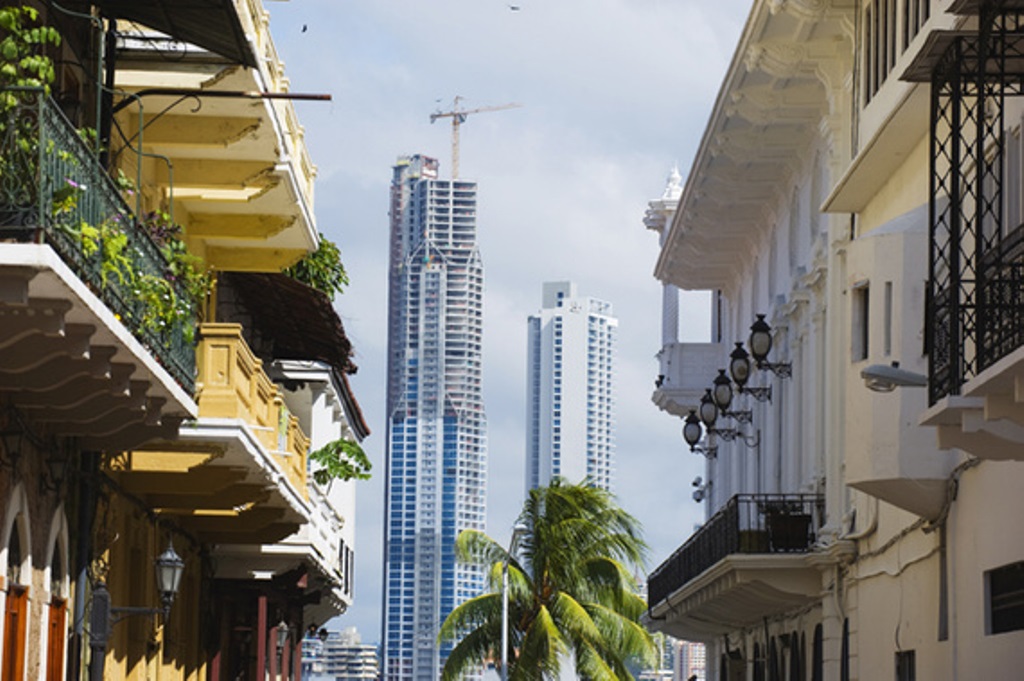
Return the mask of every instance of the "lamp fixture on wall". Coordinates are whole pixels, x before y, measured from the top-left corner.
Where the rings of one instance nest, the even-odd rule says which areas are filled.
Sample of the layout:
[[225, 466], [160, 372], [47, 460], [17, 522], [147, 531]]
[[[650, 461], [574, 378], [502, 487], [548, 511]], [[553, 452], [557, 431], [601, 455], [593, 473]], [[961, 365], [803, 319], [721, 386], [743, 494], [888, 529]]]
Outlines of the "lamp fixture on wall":
[[0, 448], [2, 448], [2, 458], [0, 458], [0, 465], [15, 471], [21, 455], [21, 449], [24, 433], [22, 429], [15, 427], [13, 423], [8, 423], [7, 428], [0, 432]]
[[288, 639], [290, 632], [289, 626], [283, 617], [276, 627], [276, 638], [277, 648], [279, 653], [284, 649], [288, 642]]
[[17, 469], [18, 463], [22, 455], [22, 446], [27, 434], [25, 425], [20, 414], [14, 405], [7, 406], [5, 417], [0, 420], [0, 464], [13, 471]]
[[733, 396], [732, 382], [726, 374], [725, 369], [719, 369], [719, 375], [713, 380], [712, 396], [721, 416], [732, 418], [740, 423], [752, 423], [752, 410], [734, 411], [729, 411]]
[[90, 681], [101, 681], [104, 677], [104, 669], [107, 647], [113, 625], [128, 617], [136, 615], [162, 615], [165, 621], [169, 618], [170, 609], [179, 588], [185, 564], [169, 542], [167, 549], [154, 560], [155, 576], [162, 607], [158, 608], [139, 606], [116, 607], [111, 604], [110, 594], [104, 582], [98, 582], [93, 589], [91, 601], [90, 628], [90, 637], [91, 659], [88, 677]]
[[771, 371], [780, 378], [790, 378], [792, 374], [792, 363], [773, 363], [767, 361], [767, 357], [771, 350], [773, 342], [771, 328], [765, 320], [765, 314], [756, 314], [756, 319], [750, 328], [751, 333], [747, 342], [758, 369]]
[[772, 391], [771, 386], [763, 387], [747, 387], [747, 383], [750, 377], [751, 369], [750, 355], [744, 348], [742, 342], [736, 342], [736, 347], [730, 355], [729, 371], [739, 393], [749, 395], [760, 402], [771, 401]]
[[689, 446], [691, 452], [703, 454], [706, 458], [714, 458], [717, 454], [717, 446], [713, 444], [703, 445], [698, 444], [703, 434], [700, 419], [697, 415], [695, 410], [690, 410], [688, 416], [685, 418], [682, 432], [684, 440]]
[[748, 443], [748, 446], [756, 446], [757, 442], [748, 442], [749, 436], [742, 434], [738, 429], [732, 428], [720, 428], [716, 427], [718, 412], [718, 406], [715, 402], [712, 396], [711, 390], [707, 390], [699, 405], [700, 423], [697, 424], [698, 428], [702, 422], [708, 435], [730, 442], [739, 439]]
[[66, 478], [69, 464], [69, 455], [65, 452], [60, 453], [51, 453], [46, 460], [46, 467], [39, 479], [40, 492], [50, 491], [53, 492], [59, 492]]

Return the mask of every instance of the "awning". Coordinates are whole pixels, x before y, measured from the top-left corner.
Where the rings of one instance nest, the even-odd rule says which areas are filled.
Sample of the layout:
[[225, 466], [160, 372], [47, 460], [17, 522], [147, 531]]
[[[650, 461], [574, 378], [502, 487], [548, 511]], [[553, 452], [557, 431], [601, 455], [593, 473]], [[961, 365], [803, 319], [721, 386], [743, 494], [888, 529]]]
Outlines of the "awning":
[[241, 273], [233, 272], [220, 275], [240, 294], [242, 302], [253, 314], [251, 325], [263, 339], [270, 342], [273, 359], [312, 360], [326, 363], [341, 374], [355, 373], [356, 367], [351, 359], [352, 347], [330, 299], [323, 293], [282, 274]]
[[179, 40], [193, 44], [249, 67], [255, 67], [257, 62], [240, 22], [233, 0], [91, 0], [107, 17], [137, 22]]

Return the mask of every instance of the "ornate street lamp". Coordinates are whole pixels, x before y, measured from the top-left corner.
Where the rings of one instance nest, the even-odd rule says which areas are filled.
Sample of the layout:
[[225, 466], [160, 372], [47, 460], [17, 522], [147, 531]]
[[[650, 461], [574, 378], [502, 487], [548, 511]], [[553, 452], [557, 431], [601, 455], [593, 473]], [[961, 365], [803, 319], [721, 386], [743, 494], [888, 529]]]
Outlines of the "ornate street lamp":
[[728, 408], [732, 402], [733, 394], [732, 384], [724, 369], [719, 369], [719, 375], [714, 379], [713, 383], [712, 396], [721, 416], [732, 418], [740, 423], [752, 423], [752, 410], [730, 411]]
[[287, 644], [290, 631], [289, 626], [283, 617], [276, 627], [276, 638], [277, 648], [279, 653], [284, 649]]
[[718, 416], [718, 406], [712, 396], [711, 390], [707, 389], [700, 401], [698, 411], [701, 422], [708, 428], [714, 427]]
[[771, 386], [763, 387], [746, 387], [751, 373], [750, 356], [744, 348], [742, 342], [736, 342], [736, 347], [730, 355], [729, 371], [740, 393], [749, 395], [760, 402], [771, 401]]
[[170, 607], [178, 591], [184, 568], [184, 562], [174, 549], [170, 541], [167, 548], [155, 561], [155, 570], [157, 587], [162, 601], [165, 618], [169, 615]]
[[713, 382], [713, 394], [714, 400], [719, 409], [723, 411], [728, 410], [734, 396], [732, 386], [732, 382], [726, 374], [725, 369], [720, 369], [718, 375]]
[[162, 608], [131, 606], [120, 607], [112, 605], [110, 594], [103, 581], [98, 582], [94, 588], [91, 599], [90, 634], [91, 659], [88, 676], [89, 681], [101, 681], [104, 677], [104, 669], [107, 647], [113, 625], [131, 616], [140, 615], [163, 615], [165, 622], [169, 617], [170, 607], [173, 602], [179, 588], [185, 564], [179, 555], [174, 551], [173, 544], [169, 543], [168, 548], [154, 560], [156, 580], [162, 603]]
[[685, 418], [682, 432], [684, 440], [689, 446], [691, 452], [700, 453], [709, 458], [715, 457], [717, 453], [717, 446], [713, 445], [703, 446], [699, 445], [703, 432], [700, 419], [697, 415], [695, 410], [690, 410], [688, 416]]
[[781, 378], [789, 378], [792, 374], [792, 363], [772, 363], [767, 361], [767, 357], [772, 347], [772, 337], [771, 328], [765, 320], [765, 314], [756, 314], [756, 320], [750, 328], [751, 333], [747, 343], [758, 368], [762, 370], [769, 370]]

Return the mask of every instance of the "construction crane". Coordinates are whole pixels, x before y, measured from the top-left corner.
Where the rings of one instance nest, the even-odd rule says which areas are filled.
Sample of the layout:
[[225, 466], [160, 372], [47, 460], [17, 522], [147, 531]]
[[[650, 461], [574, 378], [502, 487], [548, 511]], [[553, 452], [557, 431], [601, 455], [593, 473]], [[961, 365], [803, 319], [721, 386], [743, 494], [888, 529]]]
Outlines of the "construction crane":
[[517, 103], [510, 103], [502, 105], [482, 107], [468, 110], [461, 109], [459, 105], [463, 97], [457, 96], [454, 99], [452, 110], [445, 112], [439, 111], [430, 115], [431, 124], [442, 118], [452, 118], [452, 179], [457, 179], [459, 172], [459, 128], [469, 114], [504, 110], [523, 106]]

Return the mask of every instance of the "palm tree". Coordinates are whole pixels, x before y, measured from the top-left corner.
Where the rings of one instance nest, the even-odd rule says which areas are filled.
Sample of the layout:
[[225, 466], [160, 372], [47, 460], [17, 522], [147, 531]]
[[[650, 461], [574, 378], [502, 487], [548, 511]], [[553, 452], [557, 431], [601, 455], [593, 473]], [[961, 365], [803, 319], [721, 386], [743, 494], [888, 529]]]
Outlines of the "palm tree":
[[579, 676], [590, 681], [633, 679], [625, 664], [631, 658], [652, 659], [656, 651], [651, 637], [637, 621], [647, 605], [637, 594], [630, 568], [640, 566], [647, 547], [641, 538], [639, 522], [616, 505], [611, 493], [584, 483], [576, 485], [556, 477], [549, 486], [531, 490], [516, 524], [523, 531], [516, 550], [510, 552], [486, 534], [472, 529], [461, 532], [455, 546], [460, 562], [487, 566], [490, 591], [467, 601], [453, 610], [442, 625], [440, 640], [458, 640], [444, 665], [442, 680], [453, 681], [468, 671], [478, 670], [485, 660], [498, 660], [502, 642], [502, 574], [507, 561], [509, 577], [509, 680], [530, 681], [556, 677], [560, 668], [572, 655]]

